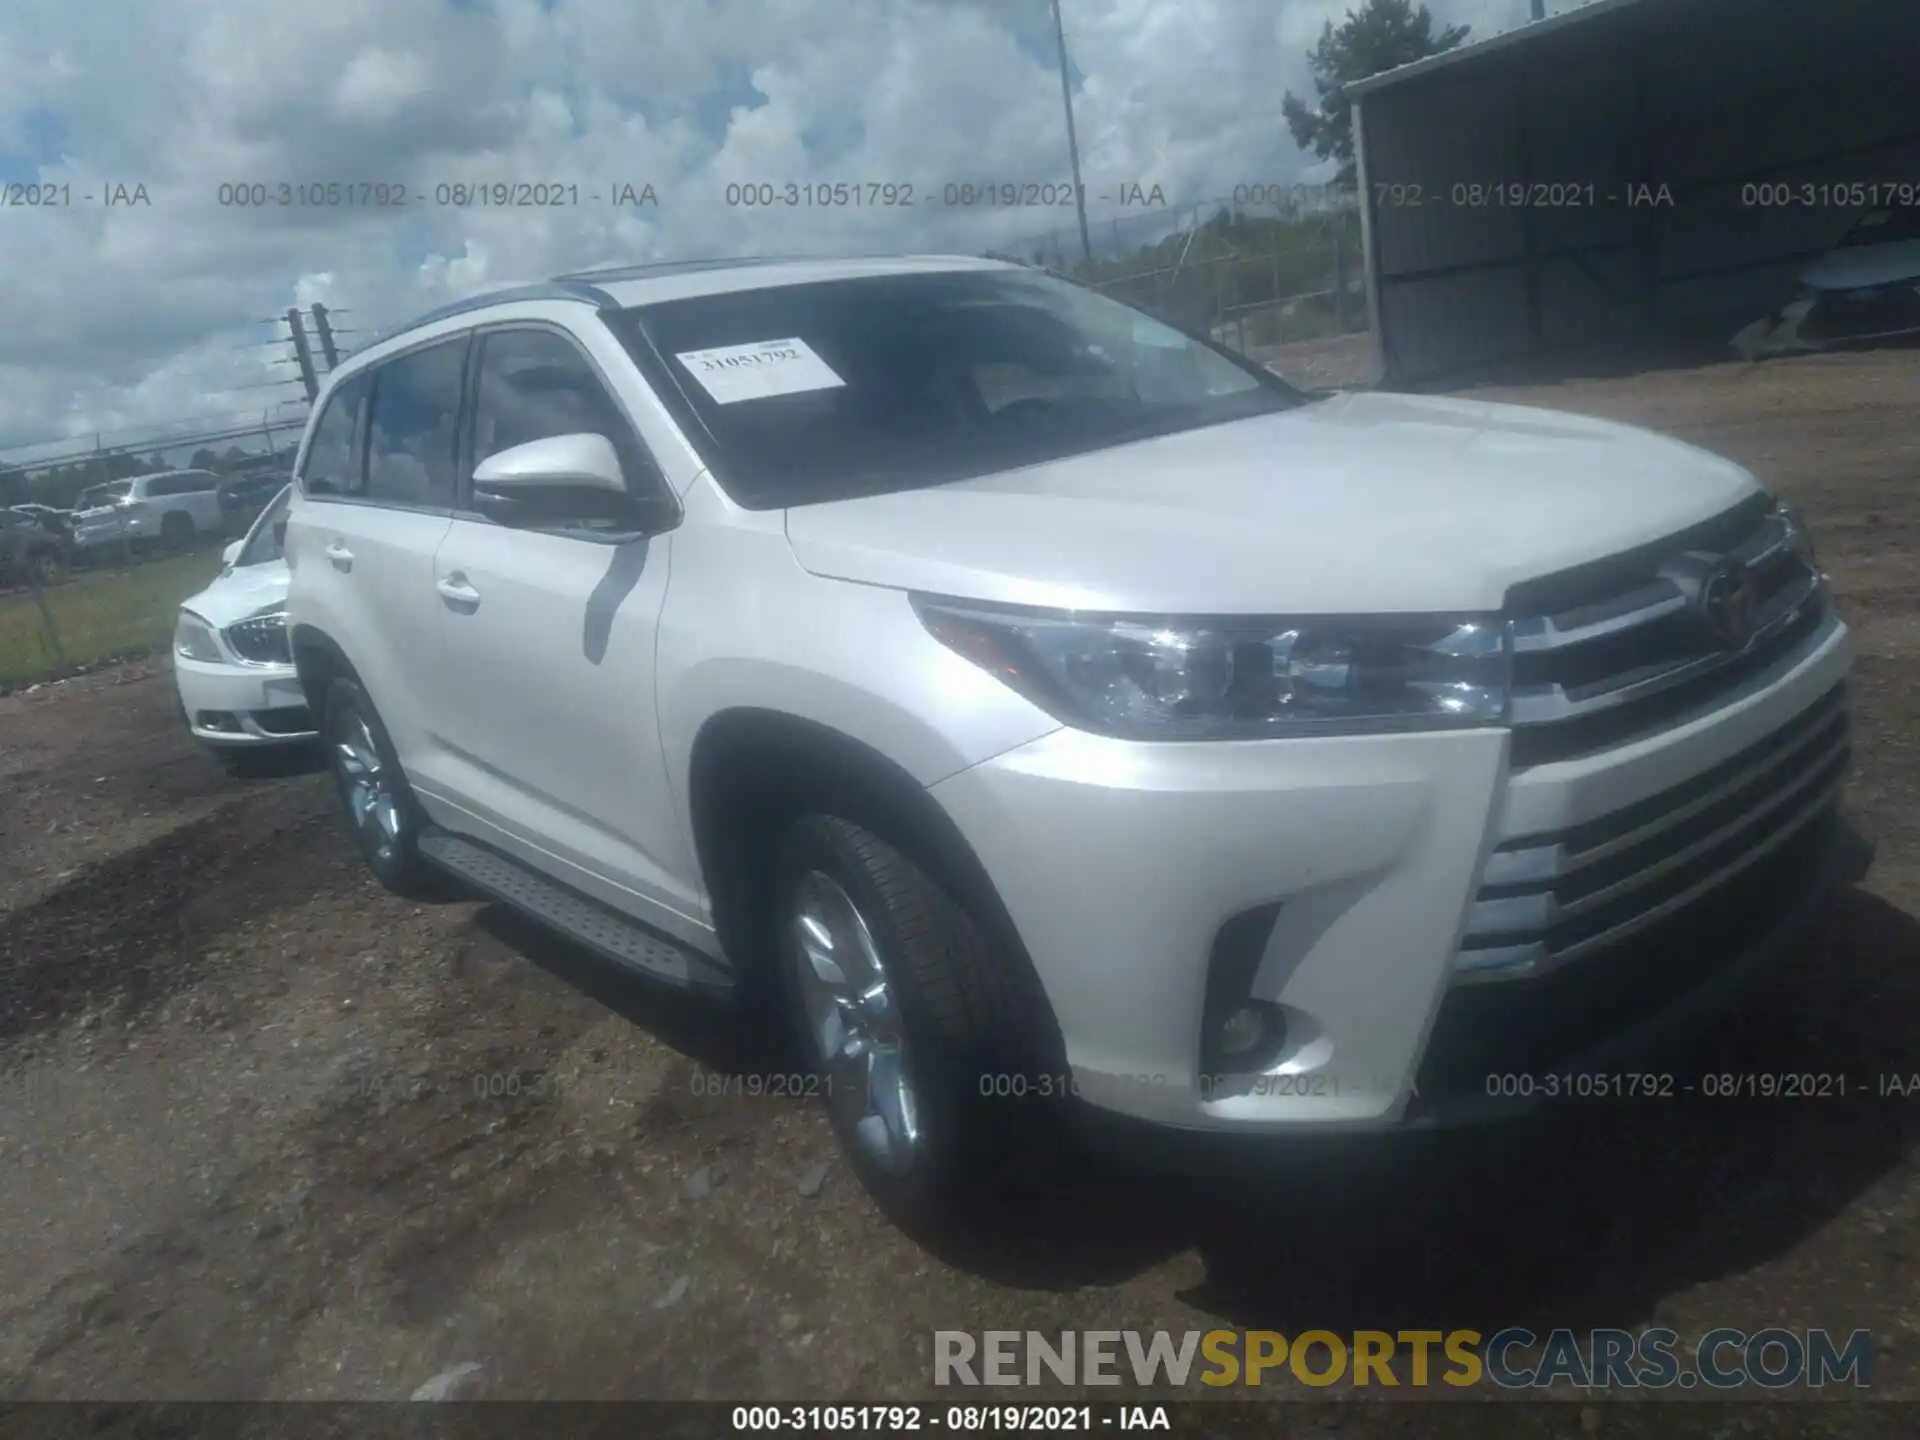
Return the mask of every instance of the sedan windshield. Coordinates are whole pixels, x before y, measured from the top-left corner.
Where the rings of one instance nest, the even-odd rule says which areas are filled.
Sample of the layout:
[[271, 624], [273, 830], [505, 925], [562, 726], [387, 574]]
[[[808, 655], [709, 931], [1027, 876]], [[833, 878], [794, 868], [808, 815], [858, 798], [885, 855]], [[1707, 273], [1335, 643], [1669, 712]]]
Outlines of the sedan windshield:
[[283, 545], [291, 491], [290, 487], [281, 490], [257, 519], [235, 564], [236, 568], [278, 561], [284, 557]]
[[1306, 399], [1269, 372], [1095, 292], [1037, 272], [988, 270], [878, 276], [715, 294], [639, 307], [616, 319], [623, 339], [643, 365], [664, 366], [718, 479], [736, 501], [751, 508], [777, 508], [945, 483], [1295, 406]]

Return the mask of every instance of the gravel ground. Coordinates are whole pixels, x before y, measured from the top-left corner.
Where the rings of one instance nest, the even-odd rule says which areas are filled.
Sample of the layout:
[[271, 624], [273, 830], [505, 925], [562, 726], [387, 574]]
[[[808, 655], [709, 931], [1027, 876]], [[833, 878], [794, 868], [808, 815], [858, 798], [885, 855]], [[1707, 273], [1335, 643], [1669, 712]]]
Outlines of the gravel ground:
[[[452, 1365], [475, 1364], [466, 1392], [497, 1398], [885, 1398], [929, 1395], [934, 1329], [1579, 1327], [1820, 1325], [1877, 1332], [1877, 1393], [1913, 1397], [1920, 1344], [1920, 1100], [1682, 1101], [1601, 1107], [1407, 1158], [1385, 1174], [1290, 1176], [1256, 1188], [1123, 1181], [1093, 1168], [1003, 1229], [932, 1254], [891, 1230], [839, 1166], [825, 1119], [804, 1103], [712, 1093], [709, 1076], [768, 1066], [762, 1040], [694, 1007], [652, 995], [489, 906], [407, 904], [378, 891], [353, 856], [320, 775], [241, 783], [195, 752], [174, 719], [169, 677], [149, 664], [0, 698], [0, 1398], [402, 1398]], [[1919, 354], [1880, 351], [1484, 392], [1649, 423], [1735, 455], [1808, 509], [1860, 642], [1862, 730], [1853, 804], [1882, 847], [1875, 875], [1840, 900], [1799, 961], [1710, 1039], [1699, 1062], [1712, 1071], [1843, 1071], [1858, 1084], [1920, 1071], [1920, 617]], [[1351, 1403], [1340, 1434], [1411, 1433], [1379, 1402]], [[1328, 1433], [1298, 1405], [1277, 1413], [1271, 1433]], [[1554, 1435], [1613, 1425], [1569, 1410]]]

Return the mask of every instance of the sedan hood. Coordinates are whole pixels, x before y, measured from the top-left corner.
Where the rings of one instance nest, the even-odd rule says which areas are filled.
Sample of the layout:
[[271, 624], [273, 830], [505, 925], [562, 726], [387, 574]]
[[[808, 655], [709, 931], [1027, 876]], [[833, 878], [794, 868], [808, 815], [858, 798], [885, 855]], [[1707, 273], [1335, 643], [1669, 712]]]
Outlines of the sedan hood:
[[283, 561], [273, 561], [239, 568], [221, 575], [202, 591], [183, 602], [183, 608], [197, 615], [219, 629], [286, 600], [290, 573]]
[[1723, 512], [1759, 487], [1742, 467], [1694, 447], [1625, 425], [1537, 409], [1440, 398], [1369, 393], [1338, 396], [1300, 409], [1177, 434], [960, 483], [790, 509], [786, 527], [799, 564], [818, 575], [979, 600], [1093, 610], [1199, 614], [1349, 614], [1497, 610], [1509, 586], [1650, 542]]
[[1812, 263], [1801, 275], [1801, 283], [1807, 288], [1825, 291], [1847, 291], [1920, 280], [1920, 241], [1902, 241], [1883, 244], [1849, 247], [1830, 252]]

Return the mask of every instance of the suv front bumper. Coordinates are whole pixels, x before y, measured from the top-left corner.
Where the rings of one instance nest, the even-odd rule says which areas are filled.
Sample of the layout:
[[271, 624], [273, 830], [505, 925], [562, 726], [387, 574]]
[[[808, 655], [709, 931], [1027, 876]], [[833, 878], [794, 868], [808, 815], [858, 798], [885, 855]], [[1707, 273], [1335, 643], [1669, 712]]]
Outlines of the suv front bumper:
[[[1829, 620], [1793, 660], [1754, 678], [1706, 713], [1601, 753], [1510, 771], [1506, 731], [1143, 746], [1063, 729], [940, 782], [933, 791], [979, 854], [1031, 956], [1062, 1033], [1067, 1074], [983, 1080], [983, 1093], [1071, 1094], [1108, 1113], [1181, 1129], [1248, 1134], [1420, 1128], [1522, 1108], [1559, 1075], [1607, 1070], [1709, 1006], [1776, 953], [1825, 892], [1864, 873], [1867, 852], [1834, 813], [1832, 771], [1788, 805], [1770, 799], [1774, 765], [1782, 791], [1806, 770], [1781, 743], [1841, 716], [1851, 648], [1844, 626]], [[1288, 1042], [1256, 1078], [1202, 1075], [1207, 981], [1227, 922], [1266, 907], [1274, 914], [1247, 993], [1283, 1008]], [[1569, 887], [1565, 904], [1539, 894], [1544, 855], [1653, 825], [1661, 857], [1628, 883], [1666, 906], [1617, 943], [1589, 944], [1594, 901]], [[1540, 906], [1572, 928], [1564, 965], [1547, 958], [1496, 975], [1487, 968], [1514, 910]], [[1764, 815], [1748, 859], [1741, 824], [1723, 825], [1729, 803]], [[1603, 859], [1579, 881], [1588, 896], [1622, 881]]]

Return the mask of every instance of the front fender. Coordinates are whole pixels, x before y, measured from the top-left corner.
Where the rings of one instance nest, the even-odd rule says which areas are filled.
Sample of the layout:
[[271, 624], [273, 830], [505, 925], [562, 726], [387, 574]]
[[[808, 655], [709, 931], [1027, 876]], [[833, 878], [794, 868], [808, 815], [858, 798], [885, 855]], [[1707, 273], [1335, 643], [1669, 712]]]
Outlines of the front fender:
[[739, 708], [772, 711], [816, 724], [865, 745], [926, 786], [1061, 727], [1058, 721], [928, 635], [902, 591], [814, 577], [796, 565], [781, 533], [730, 532], [723, 548], [711, 536], [689, 528], [676, 537], [673, 578], [662, 615], [656, 674], [656, 700], [663, 748], [681, 815], [687, 816], [690, 769], [695, 740], [711, 717]]

